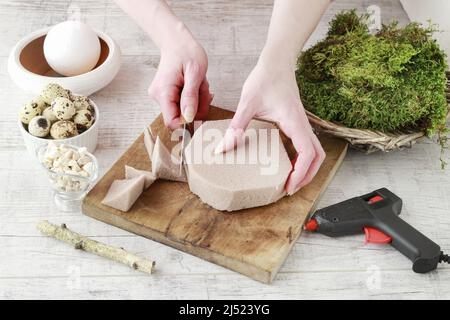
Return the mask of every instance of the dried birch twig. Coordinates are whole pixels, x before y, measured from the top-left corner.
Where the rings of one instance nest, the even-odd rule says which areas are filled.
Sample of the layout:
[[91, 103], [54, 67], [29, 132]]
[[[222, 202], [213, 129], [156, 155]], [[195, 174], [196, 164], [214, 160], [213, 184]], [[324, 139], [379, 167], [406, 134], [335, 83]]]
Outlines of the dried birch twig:
[[151, 274], [156, 262], [138, 256], [128, 252], [122, 248], [111, 246], [91, 239], [68, 229], [64, 223], [60, 227], [45, 220], [38, 223], [37, 228], [41, 233], [72, 245], [76, 249], [80, 249], [97, 255], [102, 257], [122, 263], [136, 270]]

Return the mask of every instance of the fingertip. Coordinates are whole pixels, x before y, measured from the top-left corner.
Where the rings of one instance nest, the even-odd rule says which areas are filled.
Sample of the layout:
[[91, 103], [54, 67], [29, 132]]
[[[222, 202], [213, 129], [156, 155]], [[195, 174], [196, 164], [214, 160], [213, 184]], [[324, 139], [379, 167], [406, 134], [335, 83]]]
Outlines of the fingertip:
[[291, 195], [295, 194], [298, 189], [292, 186], [290, 187], [286, 187], [286, 194], [289, 196], [293, 196]]
[[300, 171], [294, 169], [289, 176], [285, 186], [286, 193], [290, 196], [294, 194], [299, 190], [301, 186], [301, 182], [303, 178]]
[[235, 148], [235, 147], [240, 141], [243, 135], [244, 131], [243, 129], [239, 128], [237, 128], [229, 127], [226, 132], [224, 138], [224, 150], [225, 152]]
[[226, 130], [224, 137], [221, 140], [216, 147], [214, 152], [217, 154], [229, 151], [235, 148], [236, 146], [240, 141], [243, 135], [243, 131], [244, 130], [230, 127]]
[[182, 90], [180, 102], [181, 112], [181, 113], [186, 121], [189, 123], [193, 121], [197, 112], [199, 101], [198, 91], [194, 91], [193, 89], [186, 87]]
[[177, 117], [173, 119], [168, 123], [167, 127], [168, 127], [173, 130], [175, 130], [179, 128], [180, 126], [180, 119], [181, 121], [180, 117]]
[[187, 72], [184, 78], [184, 86], [181, 93], [180, 105], [181, 107], [181, 112], [185, 120], [190, 124], [195, 118], [195, 116], [199, 108], [199, 104], [201, 104], [201, 100], [199, 76], [198, 74]]
[[224, 152], [224, 144], [223, 137], [220, 142], [219, 142], [214, 150], [214, 154], [220, 154]]
[[186, 105], [182, 111], [182, 114], [187, 123], [191, 123], [194, 119], [196, 114], [196, 110], [194, 106], [192, 105]]
[[296, 193], [301, 189], [300, 185], [298, 188], [294, 188], [294, 189], [288, 192], [287, 193], [288, 196], [292, 196]]

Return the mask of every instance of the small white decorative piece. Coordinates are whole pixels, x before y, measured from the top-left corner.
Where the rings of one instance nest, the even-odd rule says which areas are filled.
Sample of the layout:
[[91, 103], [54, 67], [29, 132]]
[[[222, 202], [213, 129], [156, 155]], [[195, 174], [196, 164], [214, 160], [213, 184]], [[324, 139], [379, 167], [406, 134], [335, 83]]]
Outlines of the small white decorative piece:
[[379, 6], [375, 5], [369, 5], [366, 10], [369, 17], [368, 26], [371, 33], [375, 33], [381, 30], [382, 25], [381, 20], [381, 10]]
[[68, 145], [54, 141], [50, 141], [47, 145], [40, 147], [36, 152], [37, 157], [41, 165], [46, 172], [51, 186], [54, 191], [54, 200], [57, 207], [63, 211], [76, 211], [80, 209], [81, 201], [89, 188], [97, 178], [98, 170], [98, 164], [96, 158], [91, 154], [86, 152], [84, 148]]

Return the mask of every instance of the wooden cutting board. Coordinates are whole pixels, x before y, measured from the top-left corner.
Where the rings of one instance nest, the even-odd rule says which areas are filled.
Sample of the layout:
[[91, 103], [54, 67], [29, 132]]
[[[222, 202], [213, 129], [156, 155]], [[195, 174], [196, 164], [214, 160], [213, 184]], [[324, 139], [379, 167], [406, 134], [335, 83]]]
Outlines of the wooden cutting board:
[[[286, 197], [275, 203], [267, 206], [243, 210], [231, 213], [218, 211], [201, 202], [197, 196], [191, 193], [186, 183], [163, 181], [157, 181], [141, 195], [129, 212], [121, 212], [100, 203], [114, 179], [124, 179], [124, 164], [140, 169], [150, 170], [151, 166], [143, 141], [142, 134], [110, 169], [86, 196], [83, 203], [83, 213], [96, 219], [189, 253], [209, 261], [241, 273], [264, 283], [270, 283], [280, 268], [302, 230], [302, 226], [308, 214], [313, 208], [335, 174], [346, 153], [347, 144], [341, 140], [323, 136], [319, 138], [327, 154], [326, 159], [313, 182], [291, 197]], [[164, 143], [170, 147], [173, 143], [170, 138], [171, 132], [164, 127], [161, 115], [151, 125], [153, 135], [158, 134]], [[227, 110], [211, 107], [208, 120], [231, 118], [233, 113]], [[289, 154], [293, 154], [292, 144], [283, 138]]]

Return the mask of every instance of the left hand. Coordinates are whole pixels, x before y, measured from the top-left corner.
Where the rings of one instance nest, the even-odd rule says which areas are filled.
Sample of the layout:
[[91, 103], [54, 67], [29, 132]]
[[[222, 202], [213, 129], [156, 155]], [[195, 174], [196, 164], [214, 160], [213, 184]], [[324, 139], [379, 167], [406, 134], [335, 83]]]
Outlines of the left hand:
[[233, 149], [240, 140], [251, 119], [255, 117], [277, 123], [279, 127], [292, 141], [297, 153], [297, 157], [292, 171], [285, 186], [287, 194], [291, 195], [312, 181], [325, 158], [325, 153], [318, 139], [312, 130], [301, 102], [293, 68], [289, 67], [271, 66], [260, 61], [249, 75], [243, 87], [240, 100], [234, 117], [223, 139], [216, 148], [216, 153], [224, 152]]
[[203, 119], [207, 115], [209, 107], [213, 97], [209, 90], [209, 84], [206, 76], [208, 65], [208, 61], [206, 53], [204, 49], [193, 37], [188, 31], [181, 32], [179, 29], [177, 34], [172, 34], [172, 38], [166, 41], [161, 48], [161, 57], [157, 72], [148, 90], [149, 95], [159, 103], [162, 113], [165, 125], [173, 130], [177, 129], [180, 124], [180, 115], [183, 115], [186, 121], [190, 123], [195, 119]]

